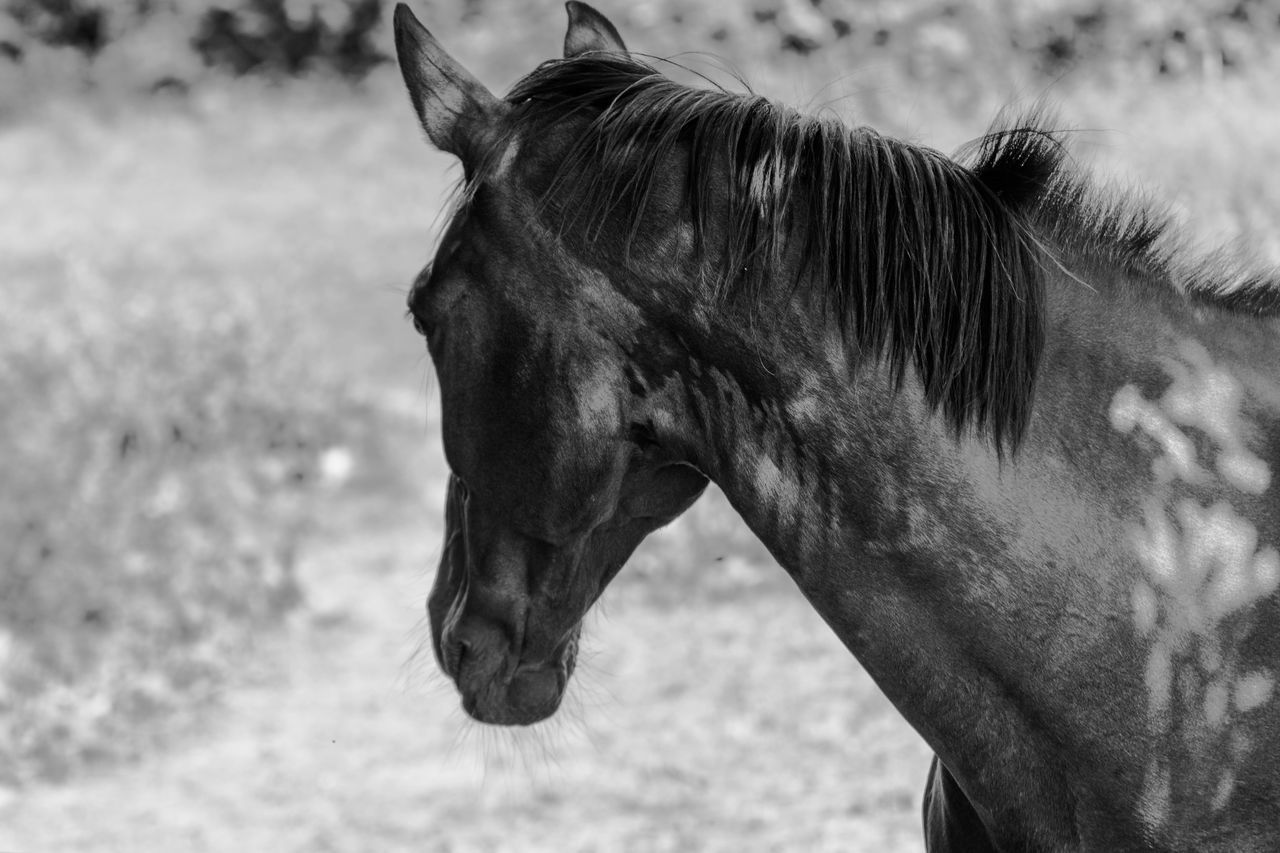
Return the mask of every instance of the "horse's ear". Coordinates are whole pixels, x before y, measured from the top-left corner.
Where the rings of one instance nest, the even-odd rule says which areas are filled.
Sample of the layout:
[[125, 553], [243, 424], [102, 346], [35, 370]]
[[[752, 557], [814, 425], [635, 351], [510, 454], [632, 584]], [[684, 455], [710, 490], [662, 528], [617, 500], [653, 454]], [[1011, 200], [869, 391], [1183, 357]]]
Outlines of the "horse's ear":
[[467, 166], [477, 158], [490, 130], [501, 116], [504, 104], [478, 80], [449, 55], [404, 3], [398, 3], [393, 18], [396, 50], [399, 66], [421, 124], [435, 146], [462, 159]]
[[569, 21], [564, 43], [564, 58], [571, 58], [590, 52], [603, 52], [626, 53], [627, 49], [619, 33], [612, 23], [597, 10], [585, 3], [578, 0], [567, 0], [566, 5]]

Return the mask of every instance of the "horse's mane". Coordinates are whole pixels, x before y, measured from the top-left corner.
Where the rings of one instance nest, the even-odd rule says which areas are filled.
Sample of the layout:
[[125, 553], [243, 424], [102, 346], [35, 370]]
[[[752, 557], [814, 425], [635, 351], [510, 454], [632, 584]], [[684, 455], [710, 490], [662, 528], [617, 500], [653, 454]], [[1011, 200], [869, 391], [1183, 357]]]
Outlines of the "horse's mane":
[[[572, 117], [583, 121], [553, 185], [571, 199], [560, 207], [581, 222], [599, 224], [621, 209], [633, 236], [657, 182], [679, 162], [687, 163], [685, 199], [696, 248], [722, 273], [711, 285], [720, 298], [761, 299], [787, 254], [801, 260], [796, 281], [809, 280], [859, 356], [883, 356], [898, 383], [912, 364], [931, 407], [940, 409], [957, 435], [968, 428], [989, 434], [998, 450], [1015, 449], [1029, 419], [1035, 376], [1043, 344], [1043, 276], [1052, 251], [1043, 238], [1162, 276], [1176, 268], [1167, 217], [1097, 192], [1068, 168], [1062, 139], [1034, 116], [988, 133], [958, 162], [934, 150], [847, 126], [831, 116], [809, 116], [756, 95], [686, 87], [629, 55], [591, 54], [544, 64], [516, 84], [509, 97], [517, 130], [538, 133]], [[1211, 285], [1207, 267], [1182, 279], [1193, 297], [1232, 309], [1280, 313], [1280, 290], [1255, 280], [1225, 293]]]
[[1006, 121], [1002, 117], [988, 133], [966, 147], [961, 156], [985, 180], [1025, 180], [1031, 174], [1040, 190], [1026, 195], [1026, 208], [1018, 211], [1058, 248], [1071, 251], [1074, 256], [1126, 271], [1138, 279], [1174, 291], [1200, 304], [1260, 317], [1280, 316], [1280, 272], [1232, 256], [1225, 250], [1198, 255], [1167, 208], [1130, 191], [1100, 188], [1086, 175], [1070, 167], [1063, 154], [1065, 131], [1051, 130], [1043, 112], [1037, 111]]

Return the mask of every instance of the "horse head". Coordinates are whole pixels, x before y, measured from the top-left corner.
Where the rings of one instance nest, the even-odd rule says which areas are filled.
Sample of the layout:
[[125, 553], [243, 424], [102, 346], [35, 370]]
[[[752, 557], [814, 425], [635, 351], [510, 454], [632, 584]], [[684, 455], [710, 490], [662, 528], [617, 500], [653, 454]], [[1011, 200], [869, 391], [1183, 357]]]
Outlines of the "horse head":
[[[540, 200], [556, 165], [556, 141], [523, 135], [510, 123], [511, 104], [496, 97], [447, 54], [403, 4], [395, 12], [396, 51], [415, 109], [432, 144], [460, 158], [467, 176], [462, 199], [432, 263], [417, 277], [409, 296], [410, 313], [427, 343], [438, 378], [443, 412], [443, 440], [450, 469], [444, 552], [428, 605], [436, 658], [462, 694], [464, 707], [477, 721], [527, 725], [555, 712], [574, 667], [581, 619], [643, 538], [690, 507], [708, 481], [662, 431], [669, 405], [651, 359], [663, 336], [647, 336], [640, 313], [610, 285], [608, 274], [582, 262], [540, 218]], [[565, 55], [626, 50], [611, 24], [583, 3], [571, 3]]]

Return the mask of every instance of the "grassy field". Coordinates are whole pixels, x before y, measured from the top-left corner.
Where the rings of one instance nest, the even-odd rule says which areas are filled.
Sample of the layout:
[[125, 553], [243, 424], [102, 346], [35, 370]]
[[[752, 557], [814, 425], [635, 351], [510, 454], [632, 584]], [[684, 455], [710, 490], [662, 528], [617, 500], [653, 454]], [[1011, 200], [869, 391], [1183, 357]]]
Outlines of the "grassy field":
[[[10, 213], [0, 221], [0, 274], [9, 302], [0, 319], [0, 449], [6, 469], [0, 507], [0, 850], [919, 850], [916, 811], [928, 753], [722, 502], [713, 497], [645, 545], [590, 622], [584, 664], [564, 719], [526, 733], [495, 733], [466, 723], [428, 655], [414, 655], [439, 538], [444, 475], [428, 361], [403, 316], [404, 287], [428, 256], [454, 165], [423, 145], [393, 71], [385, 68], [358, 89], [316, 80], [282, 86], [211, 81], [181, 99], [54, 94], [29, 102], [0, 128], [0, 177]], [[1270, 91], [1277, 67], [1226, 79], [1116, 85], [1082, 72], [1048, 84], [934, 70], [915, 82], [887, 65], [835, 68], [831, 57], [787, 58], [739, 69], [763, 91], [949, 150], [977, 134], [1008, 97], [1057, 103], [1065, 125], [1081, 127], [1076, 151], [1103, 172], [1156, 187], [1210, 243], [1233, 240], [1280, 261], [1280, 115]], [[460, 26], [444, 37], [497, 89], [559, 44], [561, 20], [530, 30], [528, 54], [494, 59], [492, 46]], [[657, 53], [693, 48], [656, 24], [639, 28], [632, 46]]]
[[[0, 269], [10, 303], [2, 321], [0, 387], [9, 402], [0, 417], [7, 472], [0, 522], [9, 552], [1, 580], [7, 725], [0, 735], [0, 779], [64, 775], [84, 760], [136, 752], [135, 719], [153, 717], [215, 688], [220, 662], [256, 629], [273, 623], [296, 593], [291, 577], [298, 550], [319, 525], [313, 514], [346, 476], [344, 460], [358, 454], [357, 470], [390, 501], [407, 486], [382, 459], [392, 451], [380, 408], [398, 370], [422, 383], [427, 369], [401, 324], [403, 282], [422, 250], [416, 240], [433, 217], [430, 198], [396, 191], [412, 163], [394, 177], [385, 164], [408, 160], [415, 143], [412, 126], [366, 138], [364, 106], [345, 92], [346, 108], [321, 111], [326, 90], [295, 97], [234, 85], [185, 102], [104, 105], [80, 98], [53, 103], [0, 134], [0, 174], [14, 212], [0, 229]], [[335, 155], [342, 160], [349, 188], [332, 179]]]

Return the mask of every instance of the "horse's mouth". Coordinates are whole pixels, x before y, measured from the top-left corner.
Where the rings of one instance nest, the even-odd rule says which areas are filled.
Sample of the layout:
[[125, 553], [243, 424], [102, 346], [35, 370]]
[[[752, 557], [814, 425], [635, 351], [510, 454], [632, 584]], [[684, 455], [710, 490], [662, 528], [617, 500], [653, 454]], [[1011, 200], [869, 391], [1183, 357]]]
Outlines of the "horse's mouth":
[[576, 631], [573, 640], [565, 643], [555, 661], [538, 663], [519, 663], [508, 674], [500, 671], [486, 677], [479, 671], [484, 669], [483, 665], [472, 668], [464, 654], [456, 673], [455, 681], [461, 694], [463, 710], [478, 722], [495, 725], [530, 725], [549, 718], [558, 710], [576, 663]]
[[546, 719], [553, 715], [559, 706], [567, 684], [568, 672], [558, 665], [538, 665], [517, 668], [510, 680], [504, 683], [492, 681], [479, 689], [462, 693], [462, 705], [467, 714], [479, 722], [496, 725], [530, 725]]

